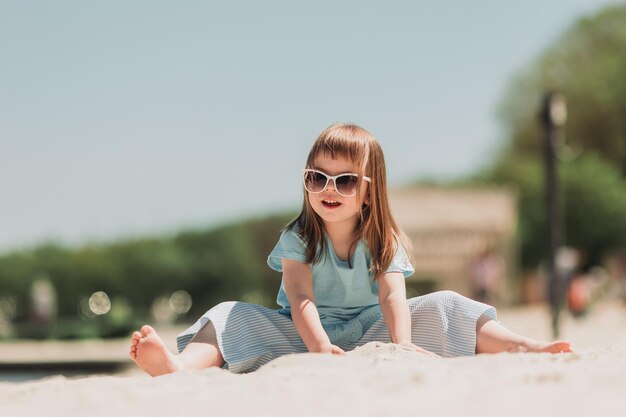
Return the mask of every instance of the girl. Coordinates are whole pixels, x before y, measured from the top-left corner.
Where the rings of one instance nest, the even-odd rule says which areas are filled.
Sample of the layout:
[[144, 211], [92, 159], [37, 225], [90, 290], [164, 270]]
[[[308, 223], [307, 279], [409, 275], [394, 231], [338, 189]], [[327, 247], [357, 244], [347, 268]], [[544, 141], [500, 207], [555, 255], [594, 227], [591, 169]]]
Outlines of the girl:
[[392, 342], [426, 355], [448, 357], [509, 351], [552, 352], [571, 352], [570, 343], [563, 341], [543, 343], [513, 333], [496, 322], [496, 309], [448, 290], [406, 300], [404, 279], [414, 272], [406, 254], [411, 252], [408, 240], [393, 220], [387, 200], [385, 163], [380, 145], [369, 132], [355, 125], [335, 124], [323, 131], [312, 146], [303, 172], [304, 198], [301, 214], [285, 228], [268, 259], [269, 266], [283, 274], [277, 301], [283, 308], [276, 310], [240, 302], [222, 303], [211, 309], [177, 338], [179, 355], [172, 354], [152, 327], [146, 325], [132, 335], [130, 356], [144, 371], [154, 376], [186, 369], [202, 369], [214, 366], [224, 367], [234, 372], [250, 372], [279, 356], [291, 353], [314, 352], [341, 354], [371, 341]]

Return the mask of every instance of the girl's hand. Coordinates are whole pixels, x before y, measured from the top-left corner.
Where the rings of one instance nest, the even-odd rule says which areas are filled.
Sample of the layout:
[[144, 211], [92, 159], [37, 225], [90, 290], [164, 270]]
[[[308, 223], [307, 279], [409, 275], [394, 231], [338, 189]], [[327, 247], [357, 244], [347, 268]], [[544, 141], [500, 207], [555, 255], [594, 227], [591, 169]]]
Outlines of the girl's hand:
[[439, 358], [440, 356], [432, 352], [426, 350], [410, 342], [402, 342], [404, 343], [399, 343], [399, 345], [416, 352], [424, 354], [428, 356], [435, 357]]
[[323, 353], [327, 353], [335, 355], [345, 355], [345, 351], [339, 347], [331, 344], [329, 343], [330, 344], [325, 344], [320, 346], [315, 352]]

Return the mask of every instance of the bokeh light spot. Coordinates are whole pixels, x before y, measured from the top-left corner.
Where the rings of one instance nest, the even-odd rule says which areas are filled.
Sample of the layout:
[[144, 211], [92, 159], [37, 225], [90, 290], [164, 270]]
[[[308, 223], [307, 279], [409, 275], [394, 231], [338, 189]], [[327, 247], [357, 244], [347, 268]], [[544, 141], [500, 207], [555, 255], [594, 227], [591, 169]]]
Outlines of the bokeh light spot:
[[106, 293], [102, 291], [94, 292], [89, 299], [89, 308], [94, 314], [99, 315], [103, 315], [109, 312], [111, 308], [111, 302], [109, 297]]
[[17, 313], [17, 306], [15, 300], [7, 297], [0, 299], [0, 319], [5, 318], [3, 319], [10, 320], [14, 319]]
[[192, 299], [189, 293], [183, 290], [177, 290], [170, 295], [169, 301], [169, 305], [172, 310], [177, 314], [181, 315], [187, 313], [191, 309], [192, 303]]

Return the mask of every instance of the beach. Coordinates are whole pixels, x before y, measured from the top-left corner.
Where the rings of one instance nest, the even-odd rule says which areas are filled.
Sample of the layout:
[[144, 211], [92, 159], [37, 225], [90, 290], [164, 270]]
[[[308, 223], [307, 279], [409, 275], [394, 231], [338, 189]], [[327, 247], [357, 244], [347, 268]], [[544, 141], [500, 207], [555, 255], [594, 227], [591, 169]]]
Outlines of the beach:
[[[72, 377], [52, 376], [33, 382], [0, 382], [0, 416], [122, 416], [183, 414], [188, 417], [221, 414], [232, 416], [274, 416], [278, 414], [304, 416], [470, 415], [491, 416], [567, 416], [614, 415], [622, 413], [626, 406], [626, 309], [620, 303], [597, 304], [587, 317], [575, 319], [564, 312], [562, 322], [562, 338], [572, 342], [576, 352], [571, 354], [504, 353], [456, 358], [434, 358], [407, 351], [393, 344], [370, 343], [343, 356], [312, 354], [289, 355], [277, 359], [251, 374], [237, 375], [221, 369], [189, 371], [152, 378], [132, 366], [114, 373]], [[542, 305], [499, 311], [499, 320], [511, 330], [539, 339], [550, 339], [548, 309]], [[119, 339], [100, 346], [95, 342], [88, 346], [92, 359], [127, 354], [127, 342]], [[26, 354], [23, 348], [0, 345], [1, 356]]]

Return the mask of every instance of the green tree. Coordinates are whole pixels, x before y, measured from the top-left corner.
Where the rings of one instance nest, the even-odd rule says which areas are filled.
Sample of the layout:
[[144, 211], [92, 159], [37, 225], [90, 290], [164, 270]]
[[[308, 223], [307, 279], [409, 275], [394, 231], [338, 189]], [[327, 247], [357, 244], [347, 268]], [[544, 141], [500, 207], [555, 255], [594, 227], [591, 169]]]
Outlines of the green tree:
[[626, 3], [607, 8], [592, 16], [580, 19], [543, 53], [533, 64], [514, 79], [505, 95], [498, 114], [512, 140], [504, 152], [510, 155], [526, 152], [537, 154], [541, 149], [541, 134], [537, 121], [537, 110], [543, 94], [549, 90], [556, 90], [565, 95], [568, 105], [568, 120], [565, 133], [566, 139], [573, 148], [585, 151], [593, 150], [612, 163], [626, 176]]
[[[150, 307], [156, 299], [170, 296], [174, 291], [184, 290], [191, 294], [193, 305], [187, 316], [196, 317], [217, 303], [229, 300], [242, 300], [275, 307], [274, 298], [280, 284], [280, 275], [267, 266], [266, 258], [277, 240], [281, 229], [294, 214], [247, 220], [209, 230], [195, 230], [182, 232], [175, 236], [139, 239], [104, 245], [95, 245], [72, 249], [53, 244], [45, 244], [38, 247], [0, 256], [0, 308], [10, 302], [18, 307], [12, 320], [19, 326], [18, 334], [33, 337], [83, 337], [119, 335], [136, 325], [135, 321], [150, 320]], [[31, 290], [34, 282], [41, 279], [49, 281], [56, 289], [59, 319], [57, 326], [36, 327], [31, 322], [32, 299]], [[79, 318], [79, 311], [86, 300], [96, 291], [103, 291], [111, 298], [113, 306], [123, 304], [125, 313], [115, 317], [111, 314], [96, 318]]]

